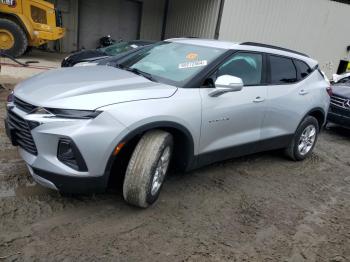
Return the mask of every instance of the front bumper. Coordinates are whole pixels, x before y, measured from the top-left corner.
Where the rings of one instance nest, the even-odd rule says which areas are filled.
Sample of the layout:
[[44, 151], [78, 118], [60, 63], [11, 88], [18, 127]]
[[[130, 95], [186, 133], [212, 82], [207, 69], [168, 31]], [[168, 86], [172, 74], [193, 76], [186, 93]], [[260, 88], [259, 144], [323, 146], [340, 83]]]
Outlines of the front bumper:
[[51, 41], [57, 40], [63, 38], [65, 34], [65, 28], [55, 27], [50, 30], [51, 31], [47, 31], [39, 30], [35, 32], [37, 32], [36, 35], [37, 38], [46, 40]]
[[34, 31], [34, 36], [30, 41], [30, 45], [36, 47], [38, 47], [48, 42], [49, 41], [53, 41], [58, 40], [64, 37], [66, 32], [64, 28], [56, 27], [49, 31], [35, 30]]
[[[39, 123], [41, 124], [30, 131], [33, 140], [38, 154], [33, 154], [19, 144], [19, 152], [21, 156], [26, 163], [31, 174], [38, 183], [49, 188], [58, 190], [65, 193], [73, 193], [77, 194], [84, 193], [100, 192], [107, 188], [109, 176], [109, 160], [115, 147], [125, 135], [128, 131], [125, 127], [107, 112], [103, 113], [96, 118], [87, 120], [54, 118], [48, 118], [42, 115], [31, 115], [24, 112], [15, 107], [9, 107], [8, 109], [22, 119]], [[59, 160], [57, 156], [58, 148], [58, 142], [63, 138], [70, 138], [78, 148], [87, 166], [87, 170], [83, 172], [74, 169]]]
[[67, 194], [82, 194], [99, 193], [104, 192], [107, 187], [108, 183], [108, 175], [106, 174], [100, 177], [84, 177], [86, 178], [78, 177], [66, 176], [42, 170], [28, 166], [30, 173], [35, 181], [39, 184], [45, 187]]
[[[337, 124], [342, 126], [349, 127], [350, 127], [350, 110], [345, 111], [346, 110], [344, 109], [335, 108], [335, 106], [331, 106], [327, 117], [329, 122]], [[343, 110], [345, 110], [344, 111], [340, 111]]]

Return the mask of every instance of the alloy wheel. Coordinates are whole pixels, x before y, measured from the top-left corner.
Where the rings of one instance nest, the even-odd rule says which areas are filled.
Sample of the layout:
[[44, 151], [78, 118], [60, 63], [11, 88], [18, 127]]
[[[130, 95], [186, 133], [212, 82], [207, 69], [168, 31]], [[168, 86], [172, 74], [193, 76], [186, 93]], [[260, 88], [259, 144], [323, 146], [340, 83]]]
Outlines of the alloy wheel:
[[155, 173], [153, 177], [151, 191], [152, 196], [155, 196], [158, 192], [164, 181], [169, 165], [170, 162], [171, 150], [169, 146], [165, 148], [159, 160], [156, 168]]
[[298, 146], [298, 150], [301, 155], [304, 156], [310, 152], [314, 145], [316, 140], [317, 131], [315, 126], [313, 125], [308, 125], [304, 130], [299, 140]]

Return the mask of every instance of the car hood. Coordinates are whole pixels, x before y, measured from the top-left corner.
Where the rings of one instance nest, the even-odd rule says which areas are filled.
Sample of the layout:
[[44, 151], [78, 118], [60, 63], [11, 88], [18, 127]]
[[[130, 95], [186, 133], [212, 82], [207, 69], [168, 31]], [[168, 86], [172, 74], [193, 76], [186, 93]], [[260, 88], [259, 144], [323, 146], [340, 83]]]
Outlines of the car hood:
[[79, 63], [88, 59], [96, 59], [99, 57], [103, 57], [107, 56], [107, 54], [99, 50], [82, 50], [84, 51], [79, 51], [72, 54], [65, 58], [62, 62], [62, 67], [69, 67], [73, 66], [78, 63]]
[[333, 89], [333, 94], [346, 98], [349, 98], [350, 100], [350, 85], [334, 85], [332, 89]]
[[20, 83], [14, 90], [14, 95], [25, 102], [41, 107], [88, 110], [94, 110], [100, 107], [112, 104], [149, 99], [155, 99], [171, 97], [176, 91], [176, 87], [154, 82], [130, 72], [111, 67], [103, 66], [93, 66], [89, 67], [76, 67], [49, 71], [35, 76]]
[[83, 62], [93, 62], [108, 58], [111, 56], [95, 56], [97, 57], [85, 58], [87, 59], [83, 59], [78, 63]]

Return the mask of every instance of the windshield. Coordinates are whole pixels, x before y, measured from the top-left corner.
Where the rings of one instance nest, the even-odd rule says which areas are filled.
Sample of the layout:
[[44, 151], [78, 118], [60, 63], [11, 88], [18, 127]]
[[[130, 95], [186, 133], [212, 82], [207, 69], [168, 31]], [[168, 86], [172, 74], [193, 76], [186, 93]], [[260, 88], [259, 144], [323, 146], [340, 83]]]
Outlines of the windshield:
[[130, 56], [119, 65], [123, 68], [133, 69], [147, 74], [157, 81], [179, 86], [192, 78], [202, 70], [209, 64], [221, 55], [227, 51], [223, 49], [202, 46], [179, 43], [163, 42], [146, 49], [145, 49]]
[[107, 47], [101, 48], [99, 50], [105, 53], [110, 56], [114, 56], [124, 52], [128, 51], [132, 49], [137, 48], [137, 46], [133, 45], [131, 45], [127, 42], [123, 42], [121, 43], [114, 44], [112, 45]]
[[338, 81], [337, 83], [342, 84], [346, 83], [350, 83], [350, 76], [348, 77], [346, 77]]

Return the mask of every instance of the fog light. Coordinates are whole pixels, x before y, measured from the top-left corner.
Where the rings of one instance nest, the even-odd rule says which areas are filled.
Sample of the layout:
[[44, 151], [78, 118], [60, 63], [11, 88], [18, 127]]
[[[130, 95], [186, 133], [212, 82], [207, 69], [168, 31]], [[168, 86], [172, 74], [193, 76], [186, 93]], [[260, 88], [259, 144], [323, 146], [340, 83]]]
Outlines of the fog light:
[[60, 139], [58, 145], [57, 157], [61, 162], [70, 167], [78, 171], [80, 171], [84, 172], [88, 171], [86, 164], [80, 152], [77, 147], [72, 140], [68, 139]]

